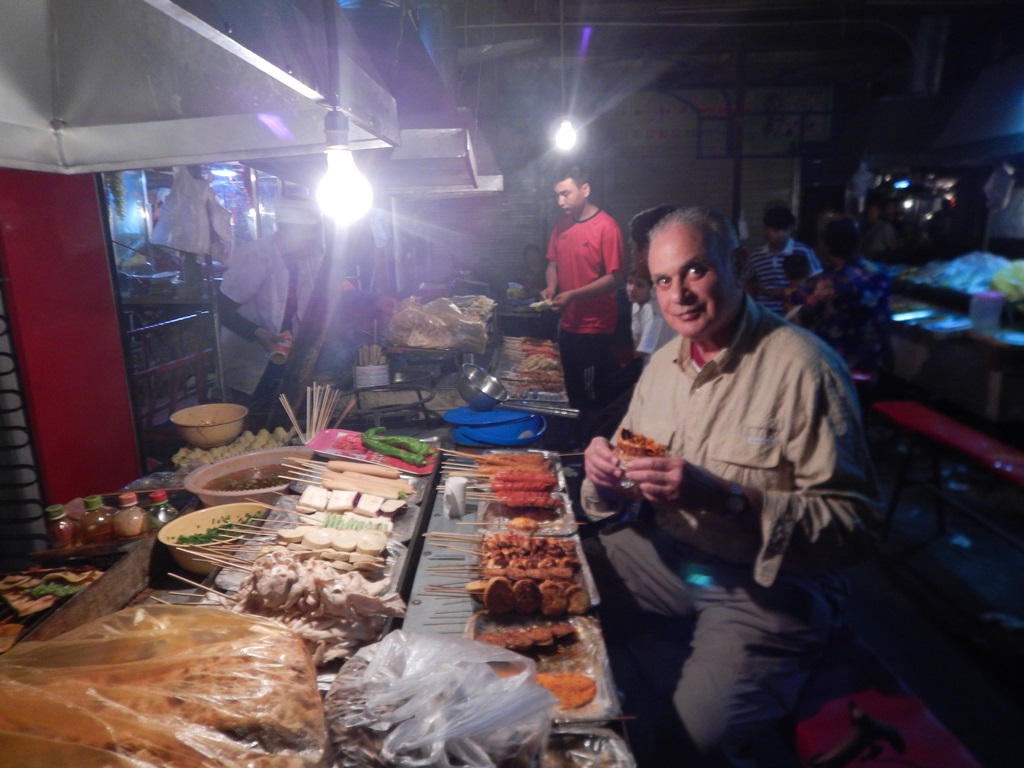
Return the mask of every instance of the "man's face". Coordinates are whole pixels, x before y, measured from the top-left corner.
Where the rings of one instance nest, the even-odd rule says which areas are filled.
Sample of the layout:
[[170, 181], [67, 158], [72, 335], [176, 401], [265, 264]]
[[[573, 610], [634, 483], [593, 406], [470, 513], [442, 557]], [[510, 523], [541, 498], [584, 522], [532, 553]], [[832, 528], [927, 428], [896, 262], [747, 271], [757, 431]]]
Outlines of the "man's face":
[[579, 218], [587, 204], [587, 200], [590, 192], [590, 186], [587, 182], [579, 187], [573, 179], [569, 178], [555, 184], [554, 189], [559, 207], [564, 212], [569, 214], [574, 218]]
[[666, 322], [673, 330], [697, 343], [702, 348], [720, 349], [728, 344], [741, 306], [743, 291], [739, 278], [715, 258], [707, 253], [700, 230], [687, 224], [668, 226], [651, 243], [649, 251], [649, 264], [659, 305]]
[[764, 235], [766, 243], [771, 250], [780, 250], [784, 248], [791, 236], [792, 228], [776, 229], [766, 226], [764, 229]]

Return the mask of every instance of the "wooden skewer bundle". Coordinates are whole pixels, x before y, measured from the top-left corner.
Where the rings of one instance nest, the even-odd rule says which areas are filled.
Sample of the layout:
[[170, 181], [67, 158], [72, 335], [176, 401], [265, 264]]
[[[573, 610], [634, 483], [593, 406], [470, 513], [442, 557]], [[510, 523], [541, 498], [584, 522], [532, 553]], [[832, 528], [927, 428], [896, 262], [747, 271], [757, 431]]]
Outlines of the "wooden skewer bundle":
[[386, 364], [387, 360], [382, 347], [375, 343], [374, 344], [361, 346], [357, 350], [357, 366], [374, 366]]
[[[314, 382], [311, 387], [307, 387], [306, 396], [306, 430], [302, 429], [291, 405], [284, 394], [279, 395], [279, 399], [293, 427], [303, 443], [307, 443], [327, 427], [339, 401], [341, 392], [328, 385], [322, 385]], [[353, 397], [339, 421], [344, 418], [355, 402]]]

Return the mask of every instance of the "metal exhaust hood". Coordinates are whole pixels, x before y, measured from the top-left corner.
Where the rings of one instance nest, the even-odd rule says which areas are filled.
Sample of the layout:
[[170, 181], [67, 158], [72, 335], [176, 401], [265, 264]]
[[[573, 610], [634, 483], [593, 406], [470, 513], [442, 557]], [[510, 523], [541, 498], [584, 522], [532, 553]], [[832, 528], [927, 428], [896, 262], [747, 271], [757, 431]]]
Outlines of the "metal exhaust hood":
[[457, 196], [503, 191], [503, 179], [492, 151], [482, 135], [470, 109], [457, 106], [448, 84], [455, 81], [454, 60], [447, 66], [443, 42], [449, 32], [443, 20], [427, 16], [428, 10], [436, 10], [436, 4], [419, 4], [419, 23], [414, 25], [406, 4], [383, 0], [343, 0], [343, 13], [371, 59], [384, 84], [396, 100], [400, 130], [398, 146], [389, 151], [389, 159], [380, 165], [377, 179], [383, 191], [393, 195]]
[[[291, 156], [322, 152], [325, 144], [324, 117], [328, 108], [324, 16], [305, 13], [289, 0], [52, 0], [0, 0], [0, 167], [62, 173], [109, 171], [142, 167]], [[395, 146], [400, 140], [395, 99], [367, 67], [367, 58], [339, 12], [327, 22], [336, 25], [341, 49], [338, 53], [339, 108], [348, 117], [354, 149]]]

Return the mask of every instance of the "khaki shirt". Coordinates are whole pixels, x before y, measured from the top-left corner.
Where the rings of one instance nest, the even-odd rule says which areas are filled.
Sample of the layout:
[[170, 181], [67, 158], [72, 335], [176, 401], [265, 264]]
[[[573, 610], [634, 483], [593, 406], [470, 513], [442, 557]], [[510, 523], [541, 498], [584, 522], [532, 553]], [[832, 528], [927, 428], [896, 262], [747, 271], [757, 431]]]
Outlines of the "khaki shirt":
[[[668, 446], [670, 455], [683, 458], [727, 480], [764, 491], [762, 515], [729, 515], [720, 508], [691, 512], [672, 504], [655, 504], [655, 521], [665, 532], [703, 552], [735, 564], [751, 564], [756, 582], [768, 587], [781, 569], [816, 574], [862, 560], [869, 546], [866, 524], [877, 519], [880, 491], [863, 433], [855, 392], [843, 361], [821, 341], [745, 298], [740, 325], [731, 344], [698, 372], [691, 360], [688, 338], [657, 351], [641, 376], [622, 426]], [[621, 508], [600, 497], [592, 483], [586, 479], [581, 497], [586, 514], [596, 520], [616, 514]]]

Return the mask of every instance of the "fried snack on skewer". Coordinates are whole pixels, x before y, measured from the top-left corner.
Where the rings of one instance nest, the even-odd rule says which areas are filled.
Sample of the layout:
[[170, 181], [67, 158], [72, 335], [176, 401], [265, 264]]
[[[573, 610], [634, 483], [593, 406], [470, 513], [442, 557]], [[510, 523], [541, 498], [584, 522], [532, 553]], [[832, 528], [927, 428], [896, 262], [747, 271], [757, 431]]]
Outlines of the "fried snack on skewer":
[[621, 460], [646, 457], [661, 457], [667, 455], [667, 447], [656, 442], [640, 434], [624, 428], [620, 428], [614, 448], [615, 455]]
[[556, 509], [563, 505], [561, 500], [545, 492], [505, 491], [495, 491], [495, 494], [500, 501], [507, 506], [513, 508]]
[[[591, 606], [589, 594], [582, 586], [569, 582], [546, 580], [538, 582], [531, 580], [536, 586], [540, 599], [539, 611], [543, 616], [556, 617], [570, 614], [584, 614]], [[484, 607], [488, 613], [499, 614], [507, 614], [517, 612], [515, 585], [520, 582], [499, 576], [491, 578], [485, 582], [479, 581], [471, 582], [465, 587], [470, 594], [482, 595]], [[532, 599], [532, 589], [528, 596], [526, 587], [520, 587], [521, 605], [525, 607], [527, 599]]]
[[540, 528], [540, 523], [536, 520], [530, 517], [517, 516], [511, 519], [506, 526], [509, 530], [514, 531], [518, 533], [529, 534], [536, 532]]

